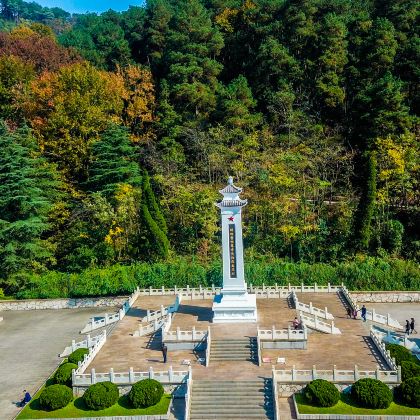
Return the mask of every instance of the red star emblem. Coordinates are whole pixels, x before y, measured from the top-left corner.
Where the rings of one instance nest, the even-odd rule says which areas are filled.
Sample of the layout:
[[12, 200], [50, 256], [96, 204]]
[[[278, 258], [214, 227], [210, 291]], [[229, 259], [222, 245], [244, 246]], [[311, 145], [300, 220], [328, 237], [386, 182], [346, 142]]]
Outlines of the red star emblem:
[[228, 218], [228, 220], [233, 222], [234, 221], [234, 217], [232, 216]]

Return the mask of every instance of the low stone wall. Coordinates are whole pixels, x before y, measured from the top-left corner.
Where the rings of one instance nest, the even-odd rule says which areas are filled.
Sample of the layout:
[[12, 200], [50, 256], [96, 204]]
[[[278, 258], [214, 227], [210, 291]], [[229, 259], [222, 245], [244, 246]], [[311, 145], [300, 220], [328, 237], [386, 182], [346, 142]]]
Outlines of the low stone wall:
[[261, 347], [264, 349], [306, 349], [307, 347], [307, 340], [285, 341], [278, 341], [274, 340], [276, 341], [261, 341]]
[[365, 291], [359, 291], [355, 292], [350, 292], [352, 299], [357, 303], [420, 303], [420, 291], [414, 291], [410, 292], [406, 291], [385, 291], [383, 292], [379, 291], [375, 292]]
[[20, 300], [12, 300], [0, 301], [0, 311], [36, 310], [51, 309], [73, 309], [78, 308], [101, 307], [109, 307], [120, 306], [127, 300], [127, 296], [116, 296], [114, 297], [81, 298], [55, 299], [42, 299]]

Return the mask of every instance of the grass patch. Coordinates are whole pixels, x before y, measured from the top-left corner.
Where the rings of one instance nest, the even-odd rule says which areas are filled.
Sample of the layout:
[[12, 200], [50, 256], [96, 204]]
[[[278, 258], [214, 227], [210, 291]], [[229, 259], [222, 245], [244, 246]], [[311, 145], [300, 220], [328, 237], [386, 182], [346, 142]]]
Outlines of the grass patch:
[[151, 415], [166, 414], [171, 400], [171, 394], [164, 394], [158, 404], [144, 409], [139, 409], [131, 408], [129, 400], [127, 395], [121, 396], [116, 404], [106, 409], [96, 411], [88, 409], [85, 405], [82, 397], [77, 397], [64, 408], [53, 411], [45, 411], [40, 408], [39, 403], [39, 395], [42, 389], [35, 395], [35, 397], [22, 411], [16, 419], [33, 419], [56, 418], [74, 418], [89, 417], [122, 416], [145, 415]]
[[420, 416], [420, 409], [406, 406], [395, 402], [392, 402], [390, 406], [386, 409], [370, 409], [358, 406], [351, 398], [350, 395], [341, 393], [340, 401], [333, 407], [320, 407], [312, 405], [310, 403], [303, 394], [295, 394], [296, 401], [300, 414], [347, 414], [370, 415], [399, 415]]

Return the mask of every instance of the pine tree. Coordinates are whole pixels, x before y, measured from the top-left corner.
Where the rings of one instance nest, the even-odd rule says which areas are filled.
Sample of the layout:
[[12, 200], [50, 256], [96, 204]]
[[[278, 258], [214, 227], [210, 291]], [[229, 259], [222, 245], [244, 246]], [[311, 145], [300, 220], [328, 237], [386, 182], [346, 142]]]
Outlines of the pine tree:
[[53, 169], [44, 159], [40, 157], [34, 140], [26, 129], [19, 130], [13, 133], [8, 130], [2, 122], [0, 128], [0, 202], [0, 278], [7, 281], [9, 291], [13, 292], [22, 285], [22, 273], [30, 270], [41, 271], [45, 268], [49, 261], [53, 262], [52, 247], [44, 237], [48, 227], [48, 214], [51, 209], [53, 197], [57, 195], [57, 189], [58, 183], [55, 177]]
[[139, 165], [136, 161], [136, 152], [134, 147], [130, 142], [128, 130], [123, 127], [115, 125], [111, 125], [101, 136], [100, 140], [95, 143], [93, 147], [93, 161], [90, 166], [89, 173], [89, 178], [86, 184], [90, 192], [101, 192], [109, 198], [114, 194], [119, 184], [128, 184], [134, 187], [140, 187], [141, 181], [141, 177]]

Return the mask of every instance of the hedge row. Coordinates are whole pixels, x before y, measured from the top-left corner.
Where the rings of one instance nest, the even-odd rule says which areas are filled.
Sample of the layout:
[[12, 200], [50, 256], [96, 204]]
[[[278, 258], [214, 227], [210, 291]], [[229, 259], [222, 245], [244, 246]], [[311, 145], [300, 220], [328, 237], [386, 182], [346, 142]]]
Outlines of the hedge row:
[[[29, 275], [24, 289], [18, 293], [17, 298], [50, 298], [115, 295], [129, 293], [136, 287], [168, 287], [189, 285], [192, 287], [200, 285], [206, 286], [222, 284], [222, 268], [220, 260], [207, 265], [183, 258], [179, 258], [172, 261], [152, 264], [140, 263], [129, 266], [114, 265], [110, 267], [89, 269], [80, 273], [70, 274], [50, 271], [43, 275]], [[316, 283], [320, 285], [344, 283], [350, 290], [420, 290], [420, 271], [417, 264], [412, 261], [366, 257], [362, 257], [350, 262], [341, 262], [334, 265], [319, 263], [314, 264], [285, 262], [280, 260], [248, 261], [245, 265], [246, 279], [249, 284], [257, 285], [278, 283], [279, 285], [294, 284], [311, 284]]]

